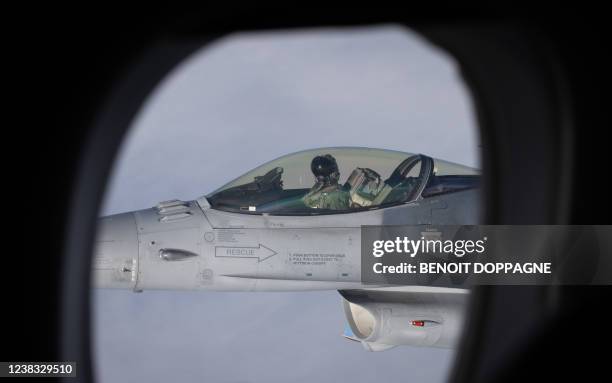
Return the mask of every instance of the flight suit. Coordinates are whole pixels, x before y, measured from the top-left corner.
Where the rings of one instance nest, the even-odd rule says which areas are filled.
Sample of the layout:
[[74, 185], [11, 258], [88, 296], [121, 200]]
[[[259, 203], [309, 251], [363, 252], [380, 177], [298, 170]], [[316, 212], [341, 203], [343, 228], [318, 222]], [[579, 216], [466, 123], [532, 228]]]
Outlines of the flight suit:
[[303, 198], [305, 205], [312, 208], [339, 210], [345, 210], [349, 208], [349, 193], [343, 190], [341, 186], [337, 184], [326, 185], [318, 184], [307, 194]]

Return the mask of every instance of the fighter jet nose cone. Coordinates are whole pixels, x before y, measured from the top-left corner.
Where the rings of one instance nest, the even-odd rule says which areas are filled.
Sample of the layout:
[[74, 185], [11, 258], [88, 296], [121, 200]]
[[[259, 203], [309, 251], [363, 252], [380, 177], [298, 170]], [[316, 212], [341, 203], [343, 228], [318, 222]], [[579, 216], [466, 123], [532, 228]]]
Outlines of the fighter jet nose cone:
[[124, 213], [106, 217], [99, 219], [96, 239], [94, 245], [94, 252], [92, 261], [93, 277], [93, 287], [114, 288], [134, 288], [137, 274], [138, 248], [137, 228], [134, 213]]

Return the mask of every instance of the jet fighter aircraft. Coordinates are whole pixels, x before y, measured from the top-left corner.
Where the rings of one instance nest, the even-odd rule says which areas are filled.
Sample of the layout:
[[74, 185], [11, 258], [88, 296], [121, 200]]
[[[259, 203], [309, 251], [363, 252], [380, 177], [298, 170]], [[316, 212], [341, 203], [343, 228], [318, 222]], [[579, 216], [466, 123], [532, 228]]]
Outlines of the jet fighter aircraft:
[[309, 150], [286, 155], [256, 168], [207, 195], [192, 201], [172, 200], [161, 202], [152, 208], [100, 218], [93, 263], [95, 287], [131, 289], [138, 292], [149, 289], [253, 291], [339, 290], [348, 324], [344, 335], [349, 339], [361, 342], [367, 350], [378, 351], [401, 345], [452, 347], [457, 340], [468, 290], [450, 288], [417, 286], [375, 287], [361, 283], [361, 225], [478, 224], [479, 172], [475, 169], [422, 155], [379, 149], [342, 147]]

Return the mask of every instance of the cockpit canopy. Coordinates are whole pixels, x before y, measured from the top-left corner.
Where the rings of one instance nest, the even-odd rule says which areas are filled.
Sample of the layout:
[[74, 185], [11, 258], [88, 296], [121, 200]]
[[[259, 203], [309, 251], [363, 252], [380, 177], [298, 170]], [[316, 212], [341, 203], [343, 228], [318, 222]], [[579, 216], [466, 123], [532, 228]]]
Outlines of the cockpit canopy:
[[[440, 194], [459, 191], [478, 187], [479, 173], [476, 169], [422, 155], [389, 150], [365, 148], [323, 148], [298, 152], [284, 156], [257, 167], [206, 196], [213, 209], [252, 214], [293, 215], [310, 215], [343, 213], [388, 207]], [[333, 177], [315, 177], [311, 166], [322, 162], [336, 161], [338, 174]]]

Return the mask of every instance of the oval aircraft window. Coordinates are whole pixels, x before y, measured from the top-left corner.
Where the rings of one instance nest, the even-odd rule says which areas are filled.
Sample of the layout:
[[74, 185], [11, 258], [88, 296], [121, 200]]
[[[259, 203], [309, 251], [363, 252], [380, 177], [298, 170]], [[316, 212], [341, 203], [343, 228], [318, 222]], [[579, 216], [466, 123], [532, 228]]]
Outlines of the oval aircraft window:
[[395, 25], [245, 33], [223, 37], [202, 48], [174, 69], [147, 99], [122, 145], [100, 216], [93, 263], [94, 372], [101, 382], [163, 381], [194, 382], [260, 381], [265, 382], [408, 381], [445, 382], [454, 358], [469, 291], [452, 289], [428, 302], [431, 291], [402, 286], [392, 290], [367, 290], [360, 280], [360, 229], [361, 225], [418, 224], [426, 217], [438, 224], [475, 224], [479, 222], [479, 156], [477, 130], [470, 97], [453, 58], [408, 29]]

